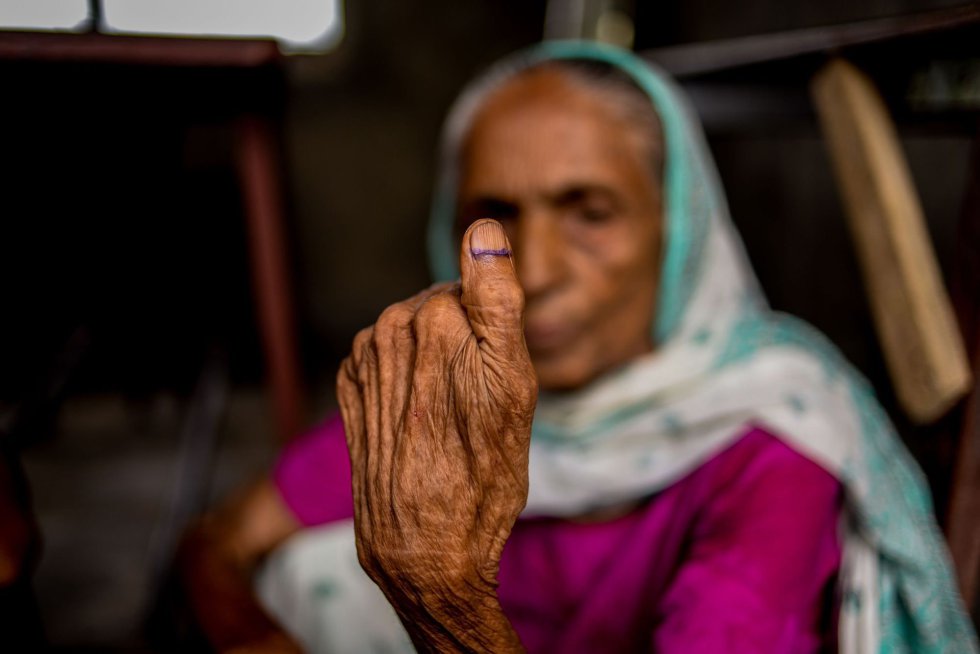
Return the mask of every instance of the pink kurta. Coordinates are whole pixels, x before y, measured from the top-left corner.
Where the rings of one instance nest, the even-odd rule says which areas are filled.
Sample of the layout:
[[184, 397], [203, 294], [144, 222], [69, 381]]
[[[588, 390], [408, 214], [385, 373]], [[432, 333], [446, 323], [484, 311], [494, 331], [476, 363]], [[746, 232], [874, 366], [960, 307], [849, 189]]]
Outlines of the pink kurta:
[[[734, 444], [624, 517], [597, 523], [579, 523], [553, 518], [519, 519], [503, 552], [499, 577], [501, 606], [530, 652], [673, 652], [802, 653], [834, 649], [833, 588], [841, 557], [837, 529], [842, 499], [840, 486], [834, 477], [763, 429], [751, 428], [738, 438]], [[341, 419], [337, 415], [286, 448], [273, 474], [284, 500], [302, 524], [310, 526], [352, 517], [349, 462]]]

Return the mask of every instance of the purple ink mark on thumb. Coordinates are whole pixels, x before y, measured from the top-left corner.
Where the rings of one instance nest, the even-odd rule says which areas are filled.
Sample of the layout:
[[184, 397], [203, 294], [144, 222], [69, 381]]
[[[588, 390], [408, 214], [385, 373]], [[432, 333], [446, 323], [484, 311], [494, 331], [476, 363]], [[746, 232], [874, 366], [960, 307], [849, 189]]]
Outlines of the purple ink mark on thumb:
[[471, 253], [474, 258], [485, 256], [494, 256], [507, 257], [511, 256], [511, 250], [506, 248], [496, 249], [486, 249], [472, 248]]

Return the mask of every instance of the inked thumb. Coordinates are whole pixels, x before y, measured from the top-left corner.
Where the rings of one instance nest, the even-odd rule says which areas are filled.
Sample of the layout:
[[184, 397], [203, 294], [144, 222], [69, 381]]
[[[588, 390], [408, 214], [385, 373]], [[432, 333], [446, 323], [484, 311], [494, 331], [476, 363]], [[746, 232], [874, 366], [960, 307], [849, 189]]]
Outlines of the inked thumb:
[[460, 257], [461, 283], [461, 303], [465, 309], [471, 326], [482, 349], [507, 357], [515, 347], [524, 350], [523, 320], [524, 294], [517, 277], [510, 245], [503, 227], [496, 221], [489, 219], [475, 221], [467, 230], [462, 239]]

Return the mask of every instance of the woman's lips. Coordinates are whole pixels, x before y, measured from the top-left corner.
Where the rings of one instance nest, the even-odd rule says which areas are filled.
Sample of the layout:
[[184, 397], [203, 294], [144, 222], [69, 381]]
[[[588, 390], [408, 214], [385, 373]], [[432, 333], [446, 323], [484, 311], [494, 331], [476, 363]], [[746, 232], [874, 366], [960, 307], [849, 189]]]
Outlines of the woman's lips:
[[529, 351], [546, 351], [555, 349], [564, 345], [571, 341], [575, 331], [568, 322], [553, 320], [548, 321], [542, 320], [527, 320], [525, 324], [525, 338]]

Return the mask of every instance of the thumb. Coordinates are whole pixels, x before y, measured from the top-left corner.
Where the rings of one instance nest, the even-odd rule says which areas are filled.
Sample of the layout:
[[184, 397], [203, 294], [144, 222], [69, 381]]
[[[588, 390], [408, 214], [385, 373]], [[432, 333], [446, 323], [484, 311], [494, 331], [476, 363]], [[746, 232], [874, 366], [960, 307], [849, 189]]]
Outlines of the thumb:
[[460, 255], [461, 285], [461, 303], [465, 309], [471, 327], [483, 350], [509, 357], [515, 348], [524, 349], [523, 321], [524, 303], [524, 294], [516, 275], [510, 244], [502, 226], [496, 220], [484, 219], [472, 224], [463, 236]]

